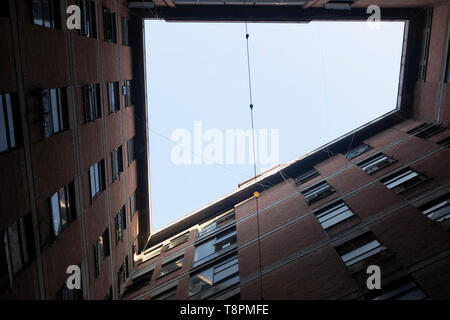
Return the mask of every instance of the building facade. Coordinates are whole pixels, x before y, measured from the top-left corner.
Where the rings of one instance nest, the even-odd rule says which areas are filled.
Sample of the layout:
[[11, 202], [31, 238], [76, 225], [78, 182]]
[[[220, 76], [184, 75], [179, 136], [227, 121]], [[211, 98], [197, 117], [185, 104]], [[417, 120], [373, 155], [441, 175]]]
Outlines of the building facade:
[[[310, 1], [284, 2], [285, 6], [268, 7], [258, 6], [258, 1], [245, 12], [218, 0], [215, 8], [202, 1], [180, 1], [157, 2], [158, 15], [168, 20], [215, 20], [240, 21], [243, 17], [252, 21], [367, 20], [366, 8], [370, 5], [380, 5], [382, 19], [402, 21], [406, 23], [398, 104], [396, 110], [286, 165], [278, 166], [248, 181], [241, 183], [236, 191], [177, 221], [152, 235], [140, 254], [136, 256], [137, 266], [130, 278], [123, 298], [143, 300], [192, 299], [430, 299], [450, 299], [450, 175], [449, 124], [450, 114], [449, 55], [449, 1]], [[372, 265], [380, 268], [381, 290], [369, 290], [367, 268]]]
[[[1, 299], [372, 299], [377, 298], [450, 299], [450, 152], [448, 148], [450, 139], [449, 2], [440, 0], [258, 1], [240, 10], [230, 2], [160, 0], [152, 2], [116, 0], [8, 0], [0, 4], [0, 71], [0, 163]], [[396, 110], [290, 163], [275, 168], [239, 185], [236, 191], [152, 234], [151, 226], [147, 117], [144, 68], [143, 19], [211, 21], [271, 21], [366, 20], [368, 5], [380, 5], [382, 19], [406, 21], [398, 104]], [[368, 265], [378, 265], [381, 271], [382, 289], [373, 291], [366, 287]], [[66, 286], [67, 266], [80, 266], [82, 290], [68, 290]], [[81, 29], [69, 31], [66, 21], [70, 14], [65, 11], [74, 3], [81, 8]]]
[[[137, 174], [148, 176], [146, 118], [143, 90], [139, 89], [140, 75], [134, 78], [132, 62], [135, 48], [131, 30], [136, 27], [125, 1], [108, 0], [100, 1], [19, 0], [15, 1], [1, 1], [0, 95], [1, 99], [0, 209], [1, 249], [1, 299], [98, 299], [119, 297], [122, 285], [133, 267], [133, 255], [139, 247], [139, 242], [147, 241], [150, 221], [147, 179], [142, 180]], [[67, 269], [71, 265], [80, 267], [82, 289], [69, 291], [65, 285], [68, 276]], [[65, 10], [74, 3], [80, 7], [81, 29], [69, 30], [66, 21], [70, 15]]]

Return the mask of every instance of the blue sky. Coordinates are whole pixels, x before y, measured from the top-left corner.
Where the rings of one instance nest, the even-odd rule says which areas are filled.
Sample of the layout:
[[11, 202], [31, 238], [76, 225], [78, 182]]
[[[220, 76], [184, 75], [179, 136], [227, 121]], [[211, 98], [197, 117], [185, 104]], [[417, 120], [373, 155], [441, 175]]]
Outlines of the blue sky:
[[[158, 20], [147, 20], [145, 24], [147, 91], [149, 113], [152, 217], [152, 232], [236, 189], [239, 183], [253, 176], [253, 164], [247, 160], [245, 164], [220, 163], [220, 153], [203, 153], [221, 134], [225, 145], [227, 129], [251, 129], [244, 23], [169, 23]], [[383, 22], [380, 29], [370, 29], [364, 22], [313, 22], [308, 24], [296, 24], [252, 23], [248, 25], [249, 32], [255, 129], [278, 133], [280, 163], [286, 163], [396, 108], [404, 24], [400, 22]], [[192, 164], [174, 164], [172, 153], [182, 140], [175, 140], [174, 132], [191, 133], [191, 147], [186, 152], [192, 156]], [[201, 124], [203, 133], [209, 131], [214, 136], [206, 137], [194, 133], [194, 124]], [[272, 165], [257, 160], [258, 172]], [[269, 154], [276, 150], [273, 140], [267, 140]], [[223, 157], [228, 156], [225, 148]]]

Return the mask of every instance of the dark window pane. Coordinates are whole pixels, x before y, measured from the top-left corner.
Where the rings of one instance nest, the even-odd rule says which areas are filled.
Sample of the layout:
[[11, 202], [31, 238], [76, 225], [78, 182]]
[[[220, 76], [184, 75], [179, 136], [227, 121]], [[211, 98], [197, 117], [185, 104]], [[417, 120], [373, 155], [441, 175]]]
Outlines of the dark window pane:
[[58, 96], [56, 90], [57, 89], [50, 89], [51, 108], [52, 116], [53, 132], [56, 133], [60, 131], [59, 119], [58, 100]]
[[[33, 20], [34, 24], [41, 25], [42, 27], [43, 23], [42, 4], [41, 0], [33, 0], [32, 3], [32, 8]], [[5, 0], [1, 1], [4, 2]]]
[[15, 223], [9, 227], [8, 228], [9, 244], [13, 273], [15, 274], [21, 270], [23, 265], [22, 264], [21, 251], [20, 246], [19, 235], [17, 225], [17, 223]]
[[14, 121], [11, 98], [10, 94], [4, 94], [5, 98], [6, 110], [8, 119], [7, 121], [9, 129], [9, 138], [10, 148], [15, 148], [16, 146], [15, 134]]
[[44, 26], [49, 28], [52, 26], [51, 22], [50, 5], [49, 0], [42, 0], [42, 12], [43, 16]]
[[8, 149], [7, 132], [6, 119], [6, 115], [4, 111], [3, 97], [4, 96], [0, 94], [0, 152], [4, 151]]

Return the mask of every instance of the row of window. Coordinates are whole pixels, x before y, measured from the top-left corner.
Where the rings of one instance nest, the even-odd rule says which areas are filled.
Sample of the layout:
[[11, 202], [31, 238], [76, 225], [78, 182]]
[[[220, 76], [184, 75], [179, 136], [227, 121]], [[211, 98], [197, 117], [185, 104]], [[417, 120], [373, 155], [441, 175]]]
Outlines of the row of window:
[[[106, 188], [105, 160], [101, 160], [89, 168], [90, 192], [92, 200]], [[111, 152], [111, 159], [112, 181], [119, 179], [120, 173], [124, 171], [123, 162], [123, 150], [122, 146], [120, 146]], [[135, 160], [134, 147], [134, 137], [127, 141], [128, 151], [128, 166]], [[135, 203], [133, 203], [133, 207], [135, 207]]]
[[17, 274], [21, 272], [28, 264], [34, 260], [35, 256], [35, 252], [31, 214], [28, 214], [2, 231], [1, 235], [0, 258], [0, 293], [7, 288], [12, 288], [14, 284], [14, 280]]
[[[32, 15], [34, 24], [48, 28], [55, 29], [61, 29], [60, 4], [60, 0], [32, 0]], [[81, 20], [81, 24], [79, 32], [80, 35], [90, 38], [97, 38], [97, 13], [95, 1], [83, 0], [79, 0], [77, 4], [80, 8]], [[116, 14], [106, 7], [103, 7], [103, 19], [104, 41], [109, 42], [117, 43], [117, 37]], [[129, 46], [129, 19], [125, 17], [122, 17], [122, 44]], [[8, 9], [6, 5], [1, 5], [2, 13]]]
[[[357, 269], [361, 270], [374, 263], [374, 261], [378, 261], [377, 256], [382, 257], [383, 255], [390, 254], [388, 248], [381, 243], [376, 238], [372, 232], [368, 231], [349, 240], [335, 247], [336, 251], [340, 256], [343, 263], [347, 268]], [[411, 277], [408, 276], [398, 279], [382, 286], [382, 290], [373, 291], [366, 294], [366, 298], [374, 300], [388, 300], [392, 299], [401, 300], [421, 300], [427, 297], [425, 293], [421, 290]]]
[[[235, 214], [234, 210], [232, 210], [219, 215], [211, 220], [201, 225], [198, 231], [198, 239], [201, 239], [219, 229], [224, 226], [226, 226], [230, 223], [235, 220]], [[168, 240], [169, 241], [166, 250], [167, 251], [188, 241], [189, 235], [189, 231]], [[162, 243], [152, 247], [145, 249], [144, 253], [145, 255], [144, 259], [147, 261], [153, 258], [159, 256], [165, 244]], [[208, 246], [204, 246], [207, 251], [212, 249], [206, 249]], [[199, 257], [202, 256], [199, 252]]]
[[[233, 285], [239, 282], [237, 257], [221, 258], [228, 252], [227, 248], [231, 249], [235, 248], [236, 240], [236, 229], [232, 227], [202, 241], [195, 248], [194, 267], [206, 264], [201, 269], [190, 275], [188, 294], [189, 298], [203, 299], [212, 295], [218, 291]], [[360, 267], [371, 261], [378, 255], [385, 255], [388, 251], [387, 247], [381, 244], [371, 232], [367, 232], [335, 247], [342, 260], [343, 264], [348, 268], [354, 266]], [[377, 296], [370, 299], [421, 299], [426, 297], [425, 293], [410, 278], [405, 282], [397, 283], [387, 285], [385, 290], [379, 291]], [[324, 230], [340, 223], [355, 215], [344, 201], [338, 201], [314, 213]], [[418, 208], [426, 215], [433, 220], [442, 221], [450, 217], [450, 193]], [[184, 257], [180, 256], [162, 264], [159, 278], [182, 267], [183, 258]], [[153, 270], [134, 279], [129, 291], [133, 291], [150, 283], [153, 272]], [[229, 221], [231, 213], [227, 213], [206, 224], [202, 230], [209, 232], [215, 229], [210, 227], [223, 219]], [[153, 257], [160, 253], [163, 245], [159, 244], [152, 252]], [[205, 263], [216, 258], [220, 259], [212, 265]], [[176, 242], [180, 237], [187, 237], [186, 233], [173, 239]]]
[[[392, 163], [396, 162], [396, 160], [381, 153], [378, 153], [356, 164], [369, 174], [371, 174], [387, 166]], [[424, 123], [408, 131], [407, 133], [423, 139], [427, 139], [440, 133], [448, 129], [446, 125], [431, 123], [433, 124]], [[363, 143], [345, 154], [345, 156], [349, 161], [373, 149], [373, 147], [368, 144]], [[312, 179], [320, 175], [316, 169], [312, 168], [294, 179], [296, 186], [299, 186]], [[314, 197], [309, 200], [313, 200], [311, 203], [321, 199], [320, 192], [326, 192], [318, 186], [318, 191], [311, 194], [307, 191], [315, 191], [313, 190], [305, 190], [306, 194]], [[439, 145], [449, 145], [450, 141], [450, 137], [447, 137], [437, 142]], [[314, 193], [319, 193], [318, 198], [315, 198]], [[322, 187], [326, 188], [324, 184]]]

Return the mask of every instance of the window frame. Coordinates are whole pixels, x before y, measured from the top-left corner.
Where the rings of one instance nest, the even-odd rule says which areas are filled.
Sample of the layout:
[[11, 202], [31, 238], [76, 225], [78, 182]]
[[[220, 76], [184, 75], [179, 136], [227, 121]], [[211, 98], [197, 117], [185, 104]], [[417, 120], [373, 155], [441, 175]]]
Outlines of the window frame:
[[294, 178], [294, 182], [297, 187], [316, 177], [320, 175], [320, 173], [314, 168], [311, 169]]
[[426, 217], [434, 221], [439, 222], [443, 222], [450, 219], [450, 193], [447, 193], [434, 199], [424, 204], [419, 206], [417, 209], [423, 213]]
[[[212, 234], [212, 232], [216, 231], [223, 227], [228, 225], [233, 221], [235, 221], [235, 213], [234, 209], [232, 209], [200, 225], [197, 238], [200, 239], [204, 238], [207, 234]], [[229, 217], [234, 217], [230, 220]], [[221, 222], [224, 221], [226, 222]]]
[[93, 39], [97, 38], [97, 10], [96, 6], [95, 1], [85, 0], [78, 0], [78, 6], [80, 7], [81, 15], [81, 28], [79, 31], [79, 35], [89, 38], [93, 38]]
[[[73, 182], [61, 188], [52, 195], [50, 197], [50, 214], [52, 218], [52, 222], [53, 236], [58, 237], [63, 231], [67, 229], [70, 224], [77, 218], [76, 214], [75, 199], [75, 190]], [[53, 200], [56, 196], [57, 207], [54, 207], [54, 203]], [[58, 230], [56, 230], [55, 222], [58, 221]], [[64, 224], [63, 220], [63, 215], [66, 220]], [[64, 196], [64, 200], [62, 200], [62, 196]]]
[[111, 161], [112, 177], [112, 181], [114, 181], [118, 179], [120, 179], [120, 173], [124, 171], [123, 164], [123, 151], [122, 146], [117, 147], [119, 148], [114, 149], [111, 153]]
[[[326, 230], [334, 226], [351, 218], [352, 217], [356, 216], [352, 210], [348, 206], [344, 201], [340, 200], [326, 207], [315, 212], [315, 216], [323, 229]], [[333, 223], [329, 222], [329, 221], [333, 220]]]
[[122, 45], [126, 46], [130, 46], [129, 39], [129, 24], [130, 20], [128, 17], [124, 17], [124, 15], [121, 20], [122, 20]]
[[[32, 23], [35, 25], [51, 29], [60, 29], [60, 23], [61, 19], [60, 14], [60, 2], [57, 0], [31, 0], [31, 13]], [[41, 22], [39, 24], [39, 19], [35, 15], [35, 5], [39, 5]], [[48, 4], [47, 10], [47, 15], [48, 16], [44, 17], [44, 7], [45, 9], [44, 3]]]
[[83, 96], [85, 116], [85, 123], [91, 122], [95, 122], [95, 120], [102, 117], [102, 112], [100, 94], [100, 84], [89, 84], [84, 86], [83, 87]]
[[[196, 267], [203, 264], [236, 248], [237, 246], [237, 232], [235, 226], [229, 228], [202, 240], [202, 241], [195, 244], [195, 251], [194, 255], [193, 266]], [[201, 253], [206, 250], [207, 254]], [[224, 244], [228, 244], [224, 246]]]
[[346, 153], [345, 156], [348, 159], [346, 160], [351, 160], [373, 149], [373, 147], [369, 144], [363, 143], [358, 146], [359, 147], [354, 148]]
[[94, 246], [95, 268], [96, 271], [95, 274], [97, 278], [100, 275], [102, 266], [106, 258], [110, 256], [110, 251], [109, 244], [110, 246], [109, 230], [107, 227], [106, 229], [102, 234], [97, 240], [95, 245]]
[[158, 278], [161, 278], [182, 268], [184, 263], [184, 254], [165, 262], [161, 264], [160, 272]]
[[[232, 254], [212, 263], [204, 267], [200, 270], [192, 272], [189, 276], [188, 294], [187, 299], [204, 299], [210, 297], [218, 292], [233, 286], [240, 282], [239, 273], [239, 261], [237, 253]], [[201, 285], [199, 290], [193, 291], [193, 284], [195, 277], [203, 274], [204, 279], [205, 278], [204, 274], [210, 274], [211, 280], [212, 285], [208, 287], [202, 289]], [[215, 277], [216, 275], [229, 269], [232, 271], [235, 266], [237, 269], [222, 278], [216, 280]], [[218, 270], [220, 268], [224, 269]]]
[[131, 137], [127, 142], [127, 150], [128, 166], [129, 166], [136, 160], [135, 147], [135, 143], [134, 138], [136, 137]]
[[111, 114], [120, 111], [121, 107], [119, 91], [119, 82], [117, 81], [109, 81], [111, 82], [107, 82], [108, 92], [108, 99], [109, 113]]
[[311, 205], [316, 202], [330, 195], [336, 191], [325, 179], [321, 181], [307, 187], [300, 191], [305, 200], [305, 201], [307, 205]]
[[137, 211], [136, 193], [136, 189], [131, 195], [130, 198], [130, 215], [132, 219], [133, 217]]
[[422, 31], [423, 35], [421, 40], [419, 58], [419, 63], [417, 75], [417, 81], [426, 82], [427, 76], [427, 70], [429, 54], [429, 49], [431, 36], [433, 9], [432, 7], [425, 9], [425, 13], [423, 29]]
[[[6, 264], [6, 271], [4, 275], [2, 275], [2, 281], [0, 284], [0, 289], [8, 285], [11, 290], [14, 285], [14, 280], [27, 266], [35, 260], [34, 232], [33, 230], [31, 214], [27, 214], [17, 220], [17, 221], [5, 228], [1, 234], [1, 240], [5, 257], [6, 259], [1, 262]], [[15, 236], [11, 235], [15, 230]], [[15, 246], [11, 244], [15, 242]]]
[[[106, 186], [105, 171], [104, 159], [102, 159], [102, 160], [96, 163], [89, 168], [90, 193], [91, 197], [91, 201], [93, 201], [98, 195], [102, 193]], [[98, 190], [97, 188], [98, 185]]]
[[[69, 129], [68, 108], [67, 99], [66, 95], [65, 88], [51, 88], [49, 89], [45, 89], [41, 91], [41, 104], [43, 112], [43, 123], [44, 139], [47, 139], [61, 132], [63, 132]], [[55, 125], [59, 126], [55, 129]]]
[[22, 145], [21, 125], [20, 120], [20, 110], [18, 110], [17, 96], [16, 93], [0, 93], [0, 130], [3, 132], [0, 132], [1, 136], [4, 136], [5, 140], [5, 145], [2, 147], [0, 144], [0, 153], [7, 152], [21, 147]]
[[167, 246], [166, 251], [170, 250], [183, 244], [187, 242], [189, 238], [190, 232], [188, 231], [170, 240]]
[[[337, 252], [341, 258], [343, 264], [348, 268], [358, 264], [375, 255], [388, 250], [388, 248], [381, 243], [373, 234], [372, 232], [368, 231], [357, 236], [335, 247]], [[347, 250], [350, 246], [353, 250]]]
[[369, 174], [372, 174], [383, 169], [391, 164], [392, 164], [398, 161], [397, 160], [384, 154], [380, 152], [365, 159], [357, 163], [358, 166], [364, 171]]
[[[398, 194], [399, 194], [411, 189], [416, 186], [428, 180], [426, 176], [420, 173], [413, 169], [407, 167], [390, 174], [386, 177], [379, 181], [384, 184], [388, 189], [392, 190]], [[405, 180], [406, 177], [410, 176], [411, 174], [411, 178]]]
[[102, 7], [103, 13], [103, 21], [104, 37], [104, 41], [107, 42], [113, 43], [117, 43], [117, 27], [116, 16], [116, 12], [112, 12], [110, 8], [104, 6]]

